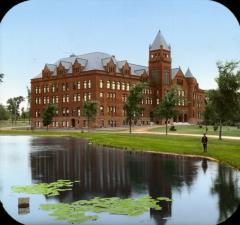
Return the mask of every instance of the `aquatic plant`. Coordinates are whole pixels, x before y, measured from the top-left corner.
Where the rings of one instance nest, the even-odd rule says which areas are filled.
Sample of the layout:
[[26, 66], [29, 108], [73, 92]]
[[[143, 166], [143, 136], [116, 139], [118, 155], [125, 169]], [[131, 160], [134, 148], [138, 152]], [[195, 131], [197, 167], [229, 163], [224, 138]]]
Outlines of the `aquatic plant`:
[[60, 192], [71, 190], [72, 190], [73, 184], [74, 183], [80, 181], [74, 181], [66, 180], [60, 179], [62, 180], [57, 180], [56, 182], [48, 183], [42, 183], [24, 186], [12, 186], [11, 189], [12, 192], [20, 193], [33, 194], [43, 194], [49, 196], [55, 196], [60, 194]]
[[159, 204], [160, 201], [171, 201], [171, 199], [164, 197], [159, 197], [156, 199], [151, 198], [151, 197], [147, 195], [136, 199], [131, 198], [123, 199], [117, 197], [105, 198], [96, 197], [92, 199], [88, 200], [80, 200], [69, 204], [65, 203], [53, 204], [44, 204], [40, 205], [40, 209], [47, 211], [54, 211], [48, 215], [55, 217], [56, 220], [65, 220], [71, 223], [79, 223], [90, 220], [97, 220], [98, 216], [96, 215], [86, 215], [90, 212], [93, 213], [97, 213], [106, 212], [110, 214], [124, 215], [131, 216], [138, 216], [149, 210], [151, 208], [157, 210], [161, 210], [161, 206]]

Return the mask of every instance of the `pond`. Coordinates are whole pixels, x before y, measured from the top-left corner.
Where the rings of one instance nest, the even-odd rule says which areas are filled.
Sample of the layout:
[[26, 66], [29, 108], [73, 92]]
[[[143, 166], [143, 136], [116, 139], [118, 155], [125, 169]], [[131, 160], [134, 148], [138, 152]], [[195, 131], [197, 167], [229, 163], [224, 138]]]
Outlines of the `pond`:
[[[162, 210], [150, 209], [141, 215], [135, 216], [115, 215], [104, 212], [99, 213], [97, 221], [88, 221], [80, 224], [85, 225], [133, 225], [137, 224], [160, 225], [208, 225], [213, 225], [225, 220], [235, 211], [240, 201], [240, 172], [234, 169], [206, 159], [150, 153], [127, 151], [90, 144], [85, 140], [68, 137], [40, 137], [18, 136], [0, 136], [0, 198], [8, 214], [21, 223], [32, 225], [57, 225], [70, 224], [66, 221], [59, 221], [50, 216], [48, 211], [41, 210], [39, 205], [49, 203], [69, 203], [79, 200], [88, 200], [98, 197], [138, 198], [148, 195], [154, 198], [161, 196], [168, 197], [173, 201], [161, 202]], [[72, 190], [62, 192], [57, 196], [36, 195], [23, 193], [15, 193], [10, 190], [13, 185], [26, 185], [55, 182], [60, 179], [64, 179], [81, 182], [74, 184]], [[18, 208], [18, 198], [29, 198], [29, 206], [25, 208]]]

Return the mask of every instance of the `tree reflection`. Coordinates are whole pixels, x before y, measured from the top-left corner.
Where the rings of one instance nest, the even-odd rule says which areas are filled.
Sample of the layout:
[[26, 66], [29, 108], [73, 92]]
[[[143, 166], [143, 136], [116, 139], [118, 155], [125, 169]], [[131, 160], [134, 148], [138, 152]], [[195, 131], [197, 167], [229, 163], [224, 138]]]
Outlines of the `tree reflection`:
[[218, 194], [219, 200], [218, 204], [219, 208], [219, 213], [220, 213], [218, 221], [220, 222], [231, 216], [236, 209], [240, 202], [240, 192], [238, 183], [239, 181], [238, 173], [231, 168], [229, 167], [223, 167], [222, 165], [218, 165], [218, 171], [216, 179], [214, 181], [213, 186], [211, 189], [211, 193], [214, 194]]
[[[89, 199], [96, 196], [105, 197], [111, 197], [116, 196], [124, 198], [142, 194], [148, 194], [154, 198], [161, 196], [172, 198], [172, 188], [180, 190], [184, 185], [191, 187], [197, 174], [197, 168], [196, 164], [199, 160], [178, 156], [161, 155], [152, 153], [137, 152], [125, 151], [98, 146], [90, 145], [85, 141], [73, 138], [41, 138], [41, 140], [33, 139], [33, 145], [36, 151], [31, 153], [31, 159], [32, 179], [36, 182], [53, 182], [59, 179], [79, 180], [81, 183], [75, 183], [72, 191], [64, 192], [60, 195], [55, 197], [61, 202], [70, 202], [82, 199]], [[158, 225], [167, 223], [165, 217], [171, 216], [172, 202], [161, 202], [162, 211], [150, 210], [150, 214], [155, 220]]]

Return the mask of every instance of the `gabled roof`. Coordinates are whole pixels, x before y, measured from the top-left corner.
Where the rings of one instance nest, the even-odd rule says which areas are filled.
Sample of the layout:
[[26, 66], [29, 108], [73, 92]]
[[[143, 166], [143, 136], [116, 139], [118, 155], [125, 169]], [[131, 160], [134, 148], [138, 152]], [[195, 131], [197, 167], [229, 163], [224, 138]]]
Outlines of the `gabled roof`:
[[194, 77], [192, 73], [189, 68], [188, 68], [185, 74], [185, 77]]
[[179, 66], [178, 68], [173, 68], [171, 69], [172, 75], [172, 79], [174, 79], [178, 71], [181, 70]]
[[164, 49], [171, 51], [170, 50], [170, 45], [168, 45], [160, 31], [161, 30], [159, 30], [153, 42], [149, 47], [150, 50], [156, 50], [160, 49], [161, 44], [162, 45]]
[[[127, 62], [129, 66], [130, 68], [131, 66], [131, 74], [136, 75], [138, 75], [137, 76], [142, 74], [145, 69], [146, 73], [148, 69], [148, 67], [140, 65], [132, 64], [128, 62], [126, 61], [128, 60], [122, 60], [120, 61], [116, 60], [115, 56], [106, 53], [98, 52], [94, 52], [90, 53], [81, 55], [73, 55], [73, 54], [68, 57], [60, 59], [54, 64], [46, 64], [50, 70], [51, 71], [53, 72], [52, 76], [56, 76], [57, 72], [56, 70], [57, 66], [61, 63], [65, 68], [66, 73], [71, 73], [72, 71], [72, 66], [76, 59], [83, 67], [83, 71], [98, 70], [105, 70], [104, 66], [106, 66], [111, 59], [116, 66], [116, 72], [120, 72], [120, 70], [125, 63]], [[38, 76], [36, 78], [40, 76], [38, 74]]]
[[54, 64], [45, 64], [45, 65], [50, 71], [54, 71], [56, 67], [56, 65]]

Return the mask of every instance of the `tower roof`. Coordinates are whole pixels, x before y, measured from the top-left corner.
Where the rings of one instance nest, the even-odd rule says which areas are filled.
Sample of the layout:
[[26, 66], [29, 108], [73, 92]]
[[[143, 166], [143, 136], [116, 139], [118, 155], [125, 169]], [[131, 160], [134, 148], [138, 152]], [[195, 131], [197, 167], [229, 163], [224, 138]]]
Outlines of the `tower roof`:
[[170, 50], [170, 45], [168, 45], [163, 36], [161, 33], [161, 31], [159, 30], [153, 42], [149, 47], [150, 50], [155, 50], [160, 49], [161, 44], [162, 45], [164, 49], [171, 51]]
[[194, 77], [192, 73], [189, 68], [188, 68], [185, 74], [185, 77]]

